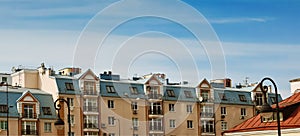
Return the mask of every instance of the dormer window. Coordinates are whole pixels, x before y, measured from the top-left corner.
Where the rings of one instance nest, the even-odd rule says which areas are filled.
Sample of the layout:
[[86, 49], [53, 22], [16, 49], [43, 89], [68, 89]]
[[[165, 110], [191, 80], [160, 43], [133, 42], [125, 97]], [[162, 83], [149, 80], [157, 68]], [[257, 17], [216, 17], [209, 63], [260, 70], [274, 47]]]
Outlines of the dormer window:
[[42, 107], [43, 114], [46, 115], [52, 115], [50, 107]]
[[129, 87], [131, 92], [131, 94], [137, 95], [138, 93], [137, 87]]
[[[261, 116], [262, 122], [272, 122], [277, 121], [277, 117], [276, 112], [273, 112], [273, 114], [270, 118], [266, 118], [262, 117]], [[283, 113], [281, 112], [279, 113], [280, 119], [280, 121], [283, 121]]]
[[241, 102], [247, 102], [247, 100], [245, 96], [246, 95], [239, 95], [239, 98]]
[[175, 97], [175, 95], [174, 90], [170, 89], [165, 90], [167, 91], [168, 98], [169, 97]]
[[7, 113], [8, 110], [8, 106], [6, 105], [0, 105], [0, 113]]
[[74, 90], [74, 88], [73, 83], [65, 83], [65, 86], [67, 90]]
[[209, 98], [209, 91], [207, 90], [201, 90], [201, 96], [203, 100], [203, 102], [207, 102]]
[[106, 86], [106, 89], [108, 93], [115, 93], [116, 92], [114, 86]]
[[223, 93], [218, 93], [220, 99], [226, 101], [227, 99], [225, 94]]
[[187, 99], [188, 98], [193, 98], [191, 91], [184, 91], [184, 93]]

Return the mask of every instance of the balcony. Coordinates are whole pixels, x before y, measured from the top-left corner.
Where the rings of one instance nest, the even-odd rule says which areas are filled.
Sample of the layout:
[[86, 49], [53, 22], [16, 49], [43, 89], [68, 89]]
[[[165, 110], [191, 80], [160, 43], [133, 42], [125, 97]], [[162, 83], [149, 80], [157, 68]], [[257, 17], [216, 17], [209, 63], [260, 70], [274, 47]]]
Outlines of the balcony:
[[147, 95], [148, 97], [148, 99], [162, 99], [162, 95], [161, 94], [151, 93]]
[[148, 111], [149, 115], [162, 115], [163, 114], [161, 109], [157, 109], [159, 110], [150, 110]]
[[38, 134], [37, 130], [26, 129], [22, 129], [21, 131], [21, 135], [38, 135]]
[[30, 114], [26, 113], [22, 113], [22, 116], [20, 117], [27, 119], [36, 119], [37, 117], [38, 116], [34, 113]]
[[162, 125], [150, 125], [150, 129], [149, 127], [150, 131], [163, 131], [163, 129]]
[[97, 95], [97, 91], [83, 91], [83, 94], [86, 95]]
[[83, 106], [83, 110], [86, 112], [98, 112], [98, 107], [94, 106]]
[[201, 112], [200, 115], [201, 118], [213, 118], [214, 117], [214, 113], [205, 112]]
[[98, 129], [98, 124], [94, 123], [84, 123], [84, 128], [87, 129]]

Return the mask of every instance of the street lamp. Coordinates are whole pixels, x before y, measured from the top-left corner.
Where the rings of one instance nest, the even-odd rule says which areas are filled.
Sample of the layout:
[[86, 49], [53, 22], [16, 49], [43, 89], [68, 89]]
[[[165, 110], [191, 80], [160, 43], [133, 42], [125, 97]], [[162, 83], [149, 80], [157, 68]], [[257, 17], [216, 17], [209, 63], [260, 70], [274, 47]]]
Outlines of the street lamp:
[[263, 79], [262, 80], [260, 83], [260, 89], [262, 90], [264, 98], [264, 104], [263, 104], [261, 109], [260, 111], [260, 115], [265, 118], [270, 118], [273, 114], [274, 111], [268, 103], [267, 100], [267, 96], [268, 88], [267, 86], [263, 86], [263, 82], [267, 80], [269, 80], [273, 85], [275, 89], [275, 93], [276, 97], [275, 98], [276, 104], [276, 108], [277, 122], [278, 136], [281, 136], [280, 119], [279, 105], [278, 102], [279, 104], [278, 98], [278, 94], [277, 87], [275, 83], [271, 78], [267, 77]]
[[1, 81], [0, 86], [6, 86], [6, 100], [7, 110], [6, 114], [7, 112], [6, 116], [7, 122], [6, 126], [7, 130], [7, 136], [9, 136], [9, 119], [8, 121], [9, 117], [9, 113], [8, 98], [8, 86], [12, 86], [10, 85], [6, 82], [2, 82]]
[[[61, 118], [60, 116], [60, 112], [59, 112], [61, 108], [61, 104], [59, 103], [64, 102], [67, 104], [68, 112], [68, 124], [69, 126], [68, 135], [71, 136], [71, 129], [70, 114], [70, 107], [68, 101], [66, 101], [66, 100], [62, 98], [58, 98], [54, 103], [54, 106], [55, 108], [58, 112], [58, 118], [56, 122], [54, 124], [58, 130], [62, 130], [64, 127], [64, 122]], [[58, 104], [56, 103], [59, 102]]]

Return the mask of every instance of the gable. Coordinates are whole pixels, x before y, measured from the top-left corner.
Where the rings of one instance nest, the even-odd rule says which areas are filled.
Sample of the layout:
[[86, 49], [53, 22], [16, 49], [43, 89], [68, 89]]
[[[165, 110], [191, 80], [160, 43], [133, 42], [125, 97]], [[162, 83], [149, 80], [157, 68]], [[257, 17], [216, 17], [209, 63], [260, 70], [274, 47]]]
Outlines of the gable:
[[97, 80], [98, 82], [98, 78], [89, 68], [84, 74], [79, 77], [79, 79], [84, 79]]
[[154, 85], [162, 85], [162, 84], [153, 74], [145, 84]]
[[203, 88], [211, 88], [210, 84], [209, 83], [206, 79], [203, 79], [198, 86], [198, 87]]
[[22, 96], [16, 101], [18, 102], [38, 102], [38, 100], [29, 92], [31, 91], [26, 91], [28, 92], [24, 92]]

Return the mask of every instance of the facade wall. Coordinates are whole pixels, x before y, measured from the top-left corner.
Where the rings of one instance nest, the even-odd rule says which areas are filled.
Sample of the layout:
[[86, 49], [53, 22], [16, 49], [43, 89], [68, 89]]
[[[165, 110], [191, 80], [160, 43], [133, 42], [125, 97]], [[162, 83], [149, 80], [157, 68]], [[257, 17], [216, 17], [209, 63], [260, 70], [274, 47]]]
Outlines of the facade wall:
[[[6, 74], [0, 73], [0, 82], [7, 82], [10, 86], [12, 83], [12, 79], [10, 74]], [[7, 79], [6, 80], [6, 81], [3, 80]]]
[[[18, 128], [19, 130], [18, 120], [17, 118], [9, 118], [9, 135], [18, 135]], [[6, 136], [7, 134], [7, 130], [0, 130], [0, 136]], [[6, 118], [1, 117], [0, 120], [1, 121], [6, 121]]]
[[[215, 104], [215, 125], [216, 135], [221, 135], [221, 131], [222, 133], [223, 131], [221, 127], [222, 122], [227, 122], [227, 129], [230, 129], [237, 125], [254, 116], [254, 106], [252, 105], [237, 105], [219, 104]], [[226, 107], [226, 114], [223, 119], [221, 113], [221, 107]], [[242, 118], [241, 113], [241, 108], [245, 108], [246, 110], [246, 116], [243, 117], [245, 118]]]
[[[187, 102], [169, 101], [165, 101], [163, 102], [164, 106], [164, 120], [165, 134], [166, 136], [179, 135], [190, 136], [194, 136], [198, 135], [198, 126], [199, 122], [198, 121], [199, 119], [198, 114], [197, 103]], [[187, 122], [188, 120], [192, 120], [193, 122], [193, 127], [191, 128], [187, 128]], [[192, 105], [193, 107], [192, 113], [188, 113], [187, 110], [187, 105]], [[175, 110], [173, 111], [169, 111], [169, 104], [174, 104], [175, 106]], [[170, 127], [170, 120], [175, 120], [175, 128]]]
[[[101, 97], [100, 100], [101, 106], [100, 104], [101, 122], [102, 126], [101, 130], [102, 132], [102, 136], [105, 132], [108, 136], [109, 133], [114, 133], [115, 135], [119, 135], [119, 130], [122, 135], [130, 135], [137, 134], [142, 136], [143, 135], [147, 135], [146, 130], [147, 130], [146, 117], [145, 101], [145, 100], [142, 99], [138, 100], [131, 99], [130, 101], [128, 98], [122, 99], [124, 98], [108, 97]], [[138, 107], [137, 114], [133, 114], [133, 112], [131, 108], [131, 101], [135, 101], [138, 103]], [[132, 119], [134, 118], [138, 118], [138, 126], [137, 130], [133, 130]], [[114, 125], [109, 125], [108, 117], [113, 117], [116, 119], [114, 123]], [[113, 100], [114, 102], [114, 108], [108, 108], [108, 100]]]
[[[42, 136], [49, 135], [53, 135], [51, 136], [56, 135], [57, 135], [57, 130], [54, 125], [54, 122], [57, 120], [50, 120], [44, 119], [40, 119], [39, 124], [39, 129], [38, 133], [39, 132], [38, 134]], [[47, 123], [51, 123], [51, 131], [49, 132], [45, 131], [45, 125], [46, 121]]]
[[296, 90], [300, 90], [300, 81], [296, 81], [294, 82], [290, 82], [291, 93], [293, 93], [291, 94], [295, 93]]

